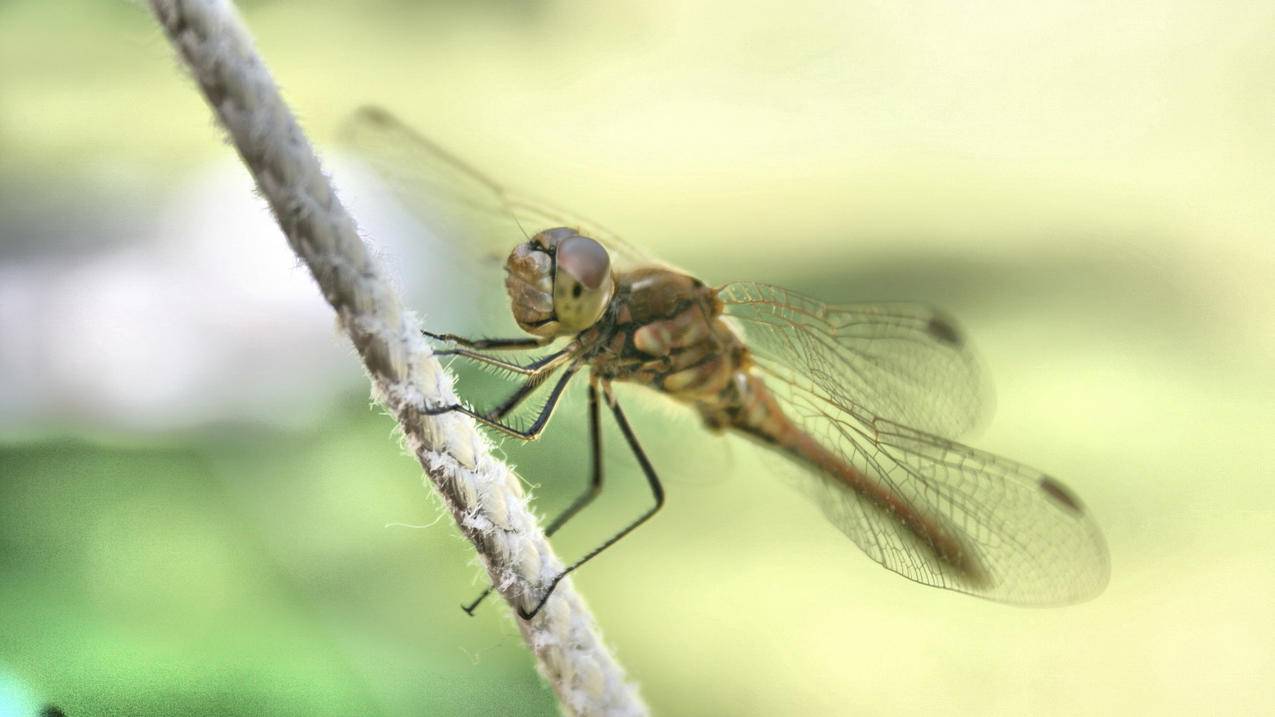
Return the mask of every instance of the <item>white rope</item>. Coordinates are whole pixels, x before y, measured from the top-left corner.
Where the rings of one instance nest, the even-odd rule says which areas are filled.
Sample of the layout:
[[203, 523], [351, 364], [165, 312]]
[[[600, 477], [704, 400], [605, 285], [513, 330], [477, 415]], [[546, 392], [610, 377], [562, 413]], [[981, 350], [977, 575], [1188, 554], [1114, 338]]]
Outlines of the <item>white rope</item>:
[[[339, 201], [314, 152], [285, 104], [230, 3], [225, 0], [150, 0], [155, 15], [185, 62], [255, 179], [295, 252], [306, 263], [364, 361], [377, 397], [397, 419], [409, 445], [443, 497], [463, 534], [475, 545], [500, 593], [513, 605], [533, 606], [542, 589], [563, 567], [528, 508], [517, 476], [489, 452], [490, 444], [468, 417], [452, 414], [433, 417], [421, 414], [426, 407], [456, 403], [451, 380], [422, 338], [414, 315], [404, 310], [384, 272], [359, 237], [354, 222]], [[556, 691], [563, 711], [583, 715], [638, 715], [648, 711], [604, 644], [590, 613], [568, 579], [561, 582], [542, 611], [530, 622], [518, 620], [524, 638], [536, 656], [539, 671]]]

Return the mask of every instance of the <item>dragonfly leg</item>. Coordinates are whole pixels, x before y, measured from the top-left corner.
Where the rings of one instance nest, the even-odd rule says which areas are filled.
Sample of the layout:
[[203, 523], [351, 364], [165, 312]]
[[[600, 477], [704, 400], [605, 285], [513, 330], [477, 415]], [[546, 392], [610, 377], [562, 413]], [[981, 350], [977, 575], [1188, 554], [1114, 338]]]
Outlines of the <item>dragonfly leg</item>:
[[480, 339], [471, 339], [453, 334], [436, 334], [422, 329], [421, 333], [426, 336], [437, 340], [451, 342], [468, 349], [487, 350], [523, 350], [539, 348], [543, 348], [553, 341], [553, 337], [526, 337], [503, 339], [484, 338]]
[[562, 350], [540, 358], [525, 366], [492, 356], [468, 349], [450, 349], [435, 351], [434, 356], [457, 356], [499, 368], [519, 375], [532, 376], [557, 368], [560, 364], [570, 358], [576, 346], [572, 345], [567, 347]]
[[470, 416], [482, 424], [516, 438], [529, 441], [538, 439], [551, 418], [564, 390], [569, 382], [579, 370], [580, 364], [576, 363], [568, 367], [553, 389], [539, 415], [528, 428], [522, 429], [500, 422], [508, 413], [543, 383], [543, 378], [529, 380], [497, 408], [485, 413], [480, 413], [459, 404], [452, 404], [425, 410], [424, 415], [438, 415], [453, 412], [458, 412]]
[[529, 378], [498, 406], [480, 416], [458, 405], [432, 410], [428, 415], [435, 415], [455, 410], [467, 413], [484, 422], [499, 421], [505, 417], [530, 395], [535, 392], [560, 365], [572, 358], [573, 347], [568, 347], [560, 351], [540, 359], [525, 367], [509, 364], [498, 359], [473, 353], [473, 357], [521, 373]]
[[[553, 366], [534, 374], [498, 406], [484, 414], [487, 419], [495, 421], [502, 420], [527, 398], [537, 390], [548, 378], [557, 366]], [[564, 378], [573, 374], [575, 370], [571, 370]], [[557, 400], [551, 395], [550, 401]]]
[[[609, 383], [604, 383], [603, 388], [607, 403], [613, 414], [629, 446], [639, 463], [648, 482], [656, 503], [636, 519], [603, 543], [567, 567], [552, 580], [546, 588], [544, 594], [532, 610], [517, 609], [523, 620], [530, 620], [541, 610], [560, 581], [572, 572], [623, 538], [654, 515], [663, 506], [665, 499], [664, 491], [657, 474], [641, 446], [613, 394]], [[595, 452], [595, 462], [600, 460]]]
[[602, 490], [604, 471], [602, 456], [602, 441], [598, 395], [595, 378], [591, 376], [588, 393], [589, 403], [590, 446], [592, 463], [590, 483], [585, 492], [577, 497], [566, 509], [552, 520], [546, 528], [546, 536], [553, 536], [562, 526], [596, 498]]
[[[599, 402], [595, 378], [591, 376], [589, 387], [589, 421], [592, 457], [592, 471], [589, 485], [584, 493], [580, 495], [561, 513], [553, 519], [545, 529], [546, 536], [552, 536], [570, 519], [595, 499], [601, 493], [604, 473], [602, 457], [602, 443]], [[472, 617], [474, 611], [493, 590], [495, 586], [488, 586], [476, 599], [461, 608]]]

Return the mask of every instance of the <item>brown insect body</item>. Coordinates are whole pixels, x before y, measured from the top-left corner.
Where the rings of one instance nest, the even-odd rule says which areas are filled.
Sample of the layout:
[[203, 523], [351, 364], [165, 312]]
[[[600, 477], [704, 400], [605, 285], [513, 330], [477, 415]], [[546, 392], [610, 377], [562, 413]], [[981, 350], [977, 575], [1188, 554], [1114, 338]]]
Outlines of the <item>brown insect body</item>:
[[[572, 377], [588, 370], [591, 467], [590, 487], [546, 527], [551, 535], [602, 490], [601, 408], [607, 407], [649, 484], [654, 504], [611, 538], [573, 563], [546, 585], [536, 606], [519, 614], [528, 619], [543, 606], [559, 580], [649, 519], [665, 501], [658, 476], [610, 388], [616, 380], [648, 386], [697, 411], [708, 428], [744, 435], [799, 463], [815, 481], [812, 496], [830, 521], [880, 565], [920, 583], [1019, 605], [1060, 605], [1085, 600], [1101, 592], [1109, 578], [1109, 559], [1100, 528], [1076, 496], [1048, 473], [954, 441], [977, 425], [987, 389], [976, 358], [952, 319], [928, 305], [911, 302], [873, 302], [832, 305], [765, 282], [738, 281], [713, 288], [684, 273], [665, 268], [615, 234], [533, 198], [515, 194], [379, 109], [362, 111], [351, 127], [351, 142], [435, 235], [471, 247], [484, 257], [517, 243], [505, 264], [505, 285], [514, 319], [527, 336], [477, 339], [425, 332], [454, 346], [437, 351], [504, 370], [522, 384], [500, 403], [480, 412], [460, 402], [431, 409], [431, 415], [457, 411], [518, 440], [534, 440], [543, 433]], [[524, 426], [507, 420], [530, 396], [552, 385], [535, 418]], [[502, 359], [498, 352], [541, 349], [560, 339], [566, 344], [524, 363]], [[525, 240], [527, 229], [552, 226]]]
[[605, 318], [579, 336], [584, 357], [601, 379], [649, 385], [680, 402], [693, 406], [712, 430], [732, 429], [778, 450], [840, 483], [907, 528], [921, 546], [965, 581], [976, 585], [989, 579], [974, 553], [940, 517], [920, 514], [886, 486], [847, 463], [803, 431], [786, 416], [760, 376], [754, 374], [748, 348], [733, 328], [722, 318], [722, 306], [716, 291], [689, 275], [662, 268], [645, 268], [616, 274], [616, 290]]

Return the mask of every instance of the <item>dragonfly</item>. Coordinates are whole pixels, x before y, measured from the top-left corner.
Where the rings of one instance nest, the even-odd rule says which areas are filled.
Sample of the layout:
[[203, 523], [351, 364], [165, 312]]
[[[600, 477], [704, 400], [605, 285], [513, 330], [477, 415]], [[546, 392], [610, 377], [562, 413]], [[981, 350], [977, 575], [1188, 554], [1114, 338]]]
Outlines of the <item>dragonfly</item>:
[[[928, 304], [895, 302], [831, 305], [772, 284], [743, 281], [714, 286], [654, 258], [592, 221], [514, 192], [426, 138], [382, 108], [364, 107], [346, 124], [345, 141], [405, 203], [429, 232], [492, 260], [504, 255], [504, 293], [520, 335], [507, 338], [471, 338], [451, 333], [424, 332], [445, 347], [436, 354], [476, 362], [521, 382], [504, 400], [484, 411], [459, 403], [432, 408], [429, 413], [464, 413], [491, 430], [527, 442], [542, 436], [570, 382], [587, 374], [590, 477], [586, 489], [545, 527], [551, 536], [599, 495], [603, 485], [602, 407], [607, 408], [648, 483], [653, 503], [614, 535], [566, 567], [516, 611], [528, 621], [541, 610], [561, 580], [653, 517], [666, 502], [662, 480], [615, 396], [614, 383], [639, 384], [695, 411], [709, 433], [742, 436], [781, 456], [831, 522], [876, 563], [918, 583], [1018, 605], [1059, 605], [1085, 601], [1105, 589], [1110, 568], [1104, 537], [1089, 511], [1070, 489], [1050, 474], [955, 441], [978, 422], [985, 393], [980, 365], [957, 322]], [[549, 391], [528, 426], [509, 419], [531, 395]], [[530, 362], [510, 360], [508, 351], [545, 351]], [[494, 588], [490, 587], [463, 608], [470, 614]]]

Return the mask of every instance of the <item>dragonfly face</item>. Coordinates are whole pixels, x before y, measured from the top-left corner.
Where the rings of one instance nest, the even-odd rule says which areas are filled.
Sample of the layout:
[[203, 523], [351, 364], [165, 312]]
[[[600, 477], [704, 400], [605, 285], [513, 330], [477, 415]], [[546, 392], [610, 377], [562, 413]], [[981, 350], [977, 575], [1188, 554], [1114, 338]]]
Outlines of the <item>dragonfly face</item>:
[[551, 337], [575, 334], [589, 328], [600, 319], [614, 295], [615, 283], [609, 253], [596, 241], [569, 228], [559, 227], [539, 232], [530, 240], [515, 247], [506, 261], [506, 288], [515, 320], [522, 329], [536, 336]]

